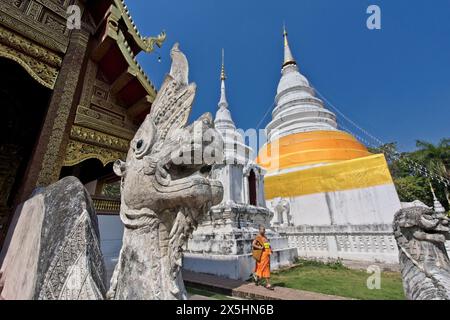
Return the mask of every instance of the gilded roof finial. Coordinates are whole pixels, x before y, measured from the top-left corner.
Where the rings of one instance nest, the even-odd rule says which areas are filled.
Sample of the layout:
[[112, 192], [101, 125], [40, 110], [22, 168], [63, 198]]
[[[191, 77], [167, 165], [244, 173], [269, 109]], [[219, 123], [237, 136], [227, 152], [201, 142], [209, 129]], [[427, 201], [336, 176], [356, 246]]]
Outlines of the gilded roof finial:
[[284, 58], [283, 67], [292, 64], [296, 65], [296, 62], [292, 55], [289, 45], [288, 40], [288, 35], [285, 24], [283, 22], [283, 29], [284, 47]]
[[221, 75], [221, 80], [226, 80], [226, 77], [224, 63], [224, 50], [222, 47], [222, 60]]

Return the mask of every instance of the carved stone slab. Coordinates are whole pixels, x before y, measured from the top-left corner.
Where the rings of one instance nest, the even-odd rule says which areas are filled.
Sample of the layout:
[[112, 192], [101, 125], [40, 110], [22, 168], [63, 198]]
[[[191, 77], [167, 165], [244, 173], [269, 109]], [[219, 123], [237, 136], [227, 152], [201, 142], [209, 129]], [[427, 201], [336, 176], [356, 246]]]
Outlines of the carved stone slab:
[[18, 208], [16, 214], [20, 215], [1, 269], [2, 274], [3, 289], [0, 294], [2, 299], [103, 299], [106, 291], [105, 268], [99, 244], [99, 235], [97, 219], [90, 197], [84, 187], [79, 180], [73, 177], [67, 177], [39, 192]]

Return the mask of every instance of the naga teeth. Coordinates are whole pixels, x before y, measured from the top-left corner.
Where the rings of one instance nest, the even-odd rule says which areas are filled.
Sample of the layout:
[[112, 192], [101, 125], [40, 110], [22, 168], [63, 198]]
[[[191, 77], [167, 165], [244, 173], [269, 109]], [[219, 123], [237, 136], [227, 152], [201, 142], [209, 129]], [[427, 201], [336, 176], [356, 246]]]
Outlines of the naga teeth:
[[158, 164], [158, 170], [162, 177], [165, 178], [168, 176], [168, 172], [166, 171], [165, 166], [161, 166], [161, 164]]
[[170, 174], [169, 174], [163, 166], [160, 165], [162, 164], [157, 164], [157, 167], [158, 169], [155, 175], [156, 179], [160, 184], [164, 186], [168, 186], [170, 184], [171, 178]]

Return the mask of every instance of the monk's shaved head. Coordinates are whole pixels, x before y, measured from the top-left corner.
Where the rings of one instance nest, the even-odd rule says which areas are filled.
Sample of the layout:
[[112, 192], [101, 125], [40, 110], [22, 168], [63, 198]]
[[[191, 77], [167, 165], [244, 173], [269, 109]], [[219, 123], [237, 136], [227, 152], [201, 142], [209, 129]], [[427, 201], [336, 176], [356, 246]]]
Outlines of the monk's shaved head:
[[259, 225], [259, 233], [263, 235], [265, 234], [265, 226], [263, 225]]

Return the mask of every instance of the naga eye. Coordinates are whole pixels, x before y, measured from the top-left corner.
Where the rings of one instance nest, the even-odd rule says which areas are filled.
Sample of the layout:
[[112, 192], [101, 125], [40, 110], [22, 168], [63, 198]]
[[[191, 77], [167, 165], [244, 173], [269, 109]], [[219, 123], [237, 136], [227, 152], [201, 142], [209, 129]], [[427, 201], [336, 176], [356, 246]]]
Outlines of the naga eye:
[[137, 149], [140, 149], [143, 145], [143, 140], [141, 139], [139, 140], [138, 140], [136, 145]]

